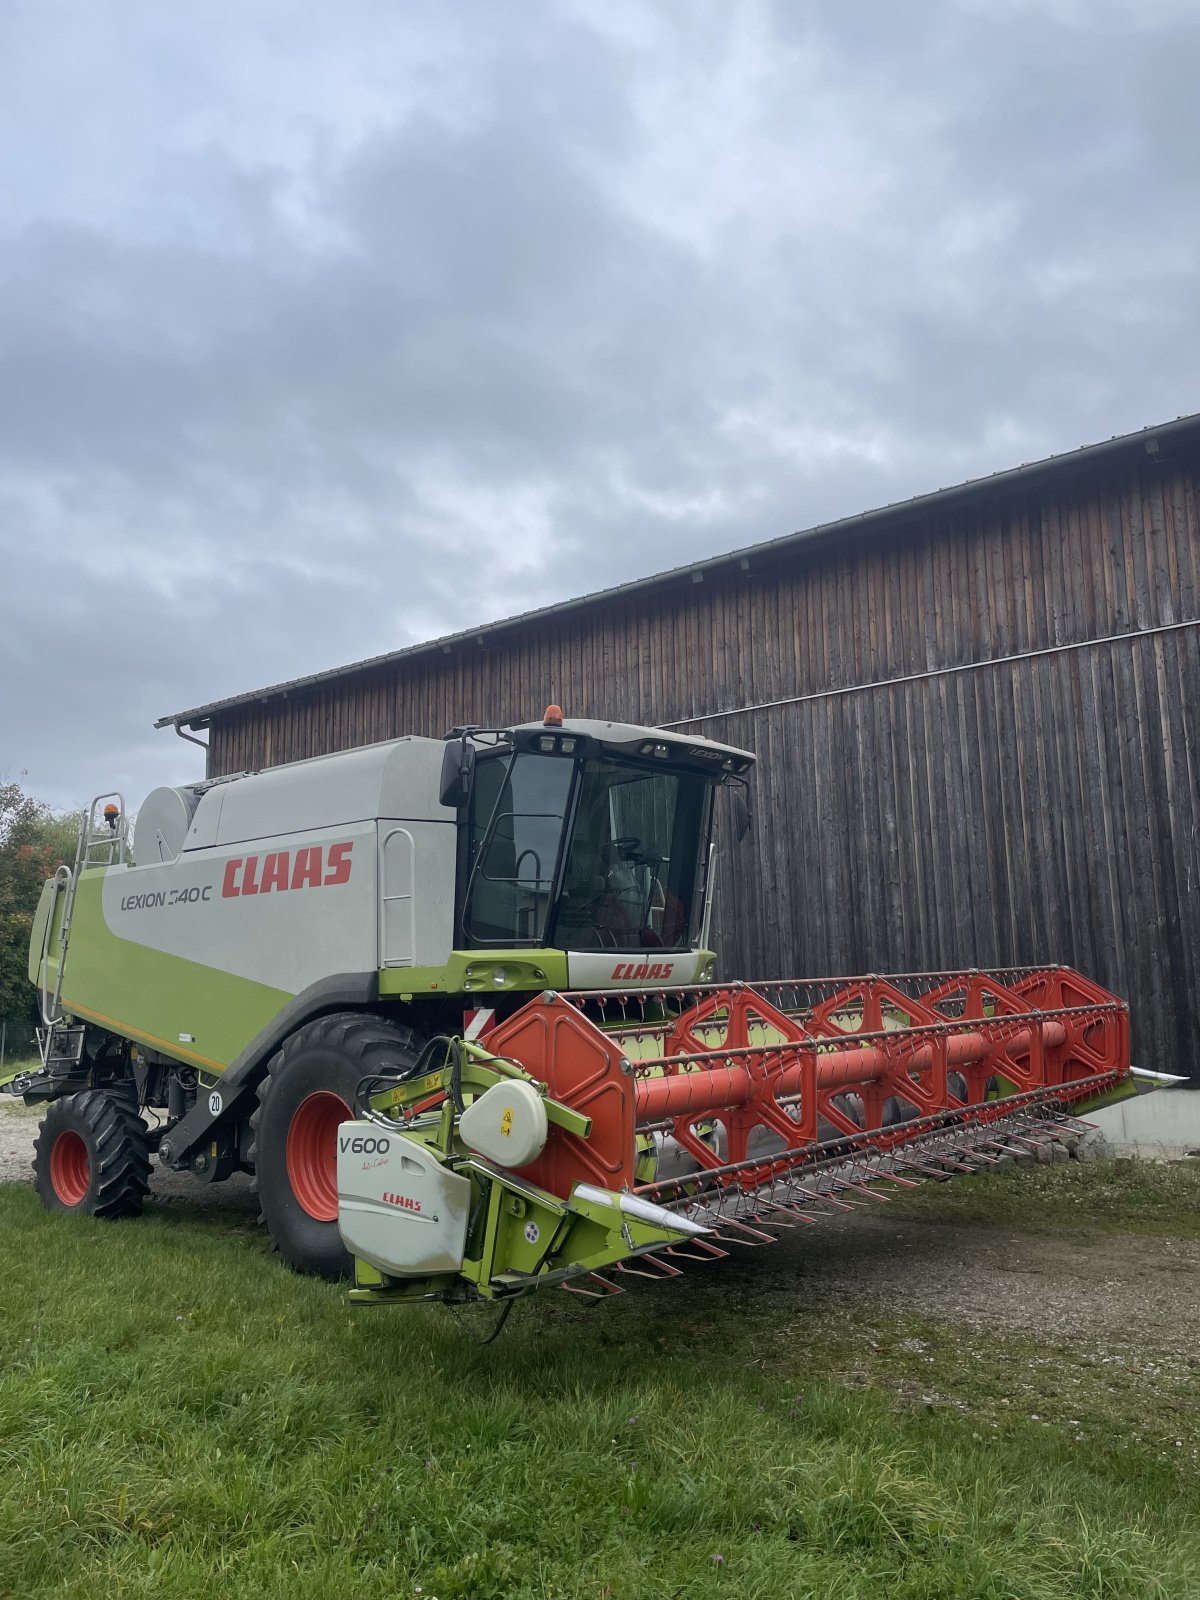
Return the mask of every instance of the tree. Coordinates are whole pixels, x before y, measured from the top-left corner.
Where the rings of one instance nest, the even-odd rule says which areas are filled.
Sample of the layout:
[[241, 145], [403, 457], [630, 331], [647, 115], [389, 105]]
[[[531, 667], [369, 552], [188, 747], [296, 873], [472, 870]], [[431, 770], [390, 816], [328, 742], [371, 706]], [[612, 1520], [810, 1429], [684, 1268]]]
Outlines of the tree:
[[73, 863], [79, 820], [77, 816], [56, 814], [50, 807], [26, 794], [19, 782], [0, 782], [0, 1020], [7, 1023], [10, 1048], [23, 1048], [40, 1019], [37, 992], [29, 982], [27, 970], [30, 933], [42, 886], [61, 862]]

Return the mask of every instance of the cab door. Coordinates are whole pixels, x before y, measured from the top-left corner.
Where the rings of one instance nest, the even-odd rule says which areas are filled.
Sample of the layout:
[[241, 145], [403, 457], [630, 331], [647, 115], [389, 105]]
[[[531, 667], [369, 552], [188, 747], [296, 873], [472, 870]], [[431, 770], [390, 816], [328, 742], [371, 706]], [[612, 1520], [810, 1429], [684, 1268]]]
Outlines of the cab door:
[[416, 939], [415, 882], [415, 840], [408, 828], [394, 823], [382, 823], [380, 851], [380, 967], [385, 968], [409, 967], [415, 964]]

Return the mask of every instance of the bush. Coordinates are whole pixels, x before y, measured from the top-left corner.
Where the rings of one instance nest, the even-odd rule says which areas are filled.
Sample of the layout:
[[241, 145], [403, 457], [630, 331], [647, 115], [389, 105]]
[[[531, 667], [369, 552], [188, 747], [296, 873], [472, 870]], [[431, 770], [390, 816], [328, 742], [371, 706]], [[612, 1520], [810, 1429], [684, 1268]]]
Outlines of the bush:
[[30, 932], [42, 886], [62, 861], [73, 862], [79, 821], [78, 815], [55, 813], [50, 807], [25, 793], [19, 781], [0, 782], [0, 1022], [7, 1025], [7, 1054], [26, 1054], [39, 1020], [37, 993], [28, 981], [27, 968]]

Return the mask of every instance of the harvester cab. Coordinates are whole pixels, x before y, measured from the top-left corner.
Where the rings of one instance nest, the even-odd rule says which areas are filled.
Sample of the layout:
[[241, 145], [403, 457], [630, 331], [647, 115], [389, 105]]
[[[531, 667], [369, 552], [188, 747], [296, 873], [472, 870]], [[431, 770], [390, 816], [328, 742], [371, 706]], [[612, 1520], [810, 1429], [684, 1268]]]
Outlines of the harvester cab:
[[507, 730], [455, 729], [444, 758], [440, 797], [459, 811], [459, 850], [455, 907], [456, 947], [563, 952], [544, 962], [574, 987], [648, 981], [692, 981], [712, 976], [712, 953], [704, 948], [712, 885], [711, 831], [715, 788], [721, 783], [741, 784], [754, 759], [750, 753], [698, 738], [681, 738], [642, 728], [588, 721], [565, 722], [558, 707], [550, 706], [543, 721]]
[[1124, 1086], [1130, 1073], [1128, 1011], [1119, 999], [1062, 966], [722, 985], [710, 944], [717, 795], [731, 791], [733, 834], [745, 832], [749, 751], [665, 729], [567, 718], [553, 706], [540, 721], [501, 728], [458, 727], [443, 740], [403, 738], [263, 771], [153, 792], [129, 833], [123, 801], [102, 795], [86, 818], [75, 863], [46, 883], [33, 928], [29, 972], [43, 999], [42, 1064], [4, 1086], [49, 1108], [35, 1147], [35, 1184], [46, 1206], [115, 1218], [137, 1213], [148, 1190], [152, 1160], [210, 1182], [251, 1173], [271, 1241], [290, 1265], [333, 1277], [353, 1272], [358, 1300], [506, 1301], [548, 1285], [604, 1297], [630, 1276], [661, 1277], [902, 1188], [1074, 1140], [1078, 1106]]

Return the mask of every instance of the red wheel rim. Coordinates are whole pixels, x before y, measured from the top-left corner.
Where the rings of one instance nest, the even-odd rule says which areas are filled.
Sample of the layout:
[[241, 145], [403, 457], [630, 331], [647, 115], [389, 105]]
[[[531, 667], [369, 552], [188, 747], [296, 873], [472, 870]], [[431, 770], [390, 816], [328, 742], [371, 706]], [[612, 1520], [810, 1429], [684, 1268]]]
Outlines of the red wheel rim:
[[64, 1130], [55, 1140], [50, 1153], [50, 1179], [55, 1195], [63, 1205], [73, 1207], [81, 1203], [89, 1188], [91, 1176], [90, 1158], [86, 1144], [80, 1134], [72, 1130]]
[[336, 1221], [338, 1210], [336, 1176], [337, 1128], [352, 1117], [351, 1109], [338, 1094], [328, 1091], [318, 1091], [306, 1097], [296, 1109], [289, 1128], [286, 1144], [286, 1166], [291, 1189], [302, 1209], [313, 1219], [324, 1222]]

